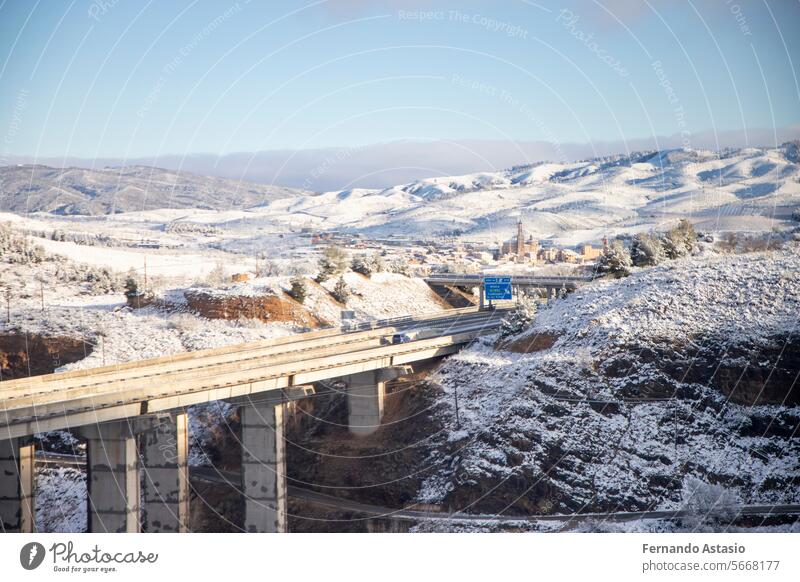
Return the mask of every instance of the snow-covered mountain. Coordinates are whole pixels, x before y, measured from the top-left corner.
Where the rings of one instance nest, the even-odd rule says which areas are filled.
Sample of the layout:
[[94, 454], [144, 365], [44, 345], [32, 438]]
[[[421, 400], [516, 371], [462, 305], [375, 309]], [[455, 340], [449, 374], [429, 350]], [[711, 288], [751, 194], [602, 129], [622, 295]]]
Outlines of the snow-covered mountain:
[[652, 228], [680, 217], [690, 217], [701, 230], [768, 229], [789, 215], [792, 209], [800, 205], [800, 168], [790, 146], [773, 149], [744, 149], [720, 153], [690, 150], [651, 152], [572, 163], [544, 163], [522, 166], [499, 172], [486, 172], [450, 177], [430, 178], [381, 190], [355, 189], [274, 201], [260, 210], [264, 219], [285, 222], [300, 220], [318, 229], [347, 229], [372, 235], [391, 234], [461, 234], [472, 238], [501, 239], [511, 235], [518, 219], [523, 219], [527, 229], [542, 238], [552, 236], [565, 243], [596, 239], [609, 232], [616, 234]]
[[42, 167], [0, 168], [1, 208], [19, 213], [38, 211], [66, 214], [86, 214], [166, 208], [196, 209], [180, 215], [183, 220], [222, 225], [274, 232], [311, 228], [317, 231], [344, 230], [375, 236], [406, 234], [421, 236], [456, 235], [495, 242], [511, 236], [519, 219], [537, 237], [568, 245], [614, 235], [652, 229], [688, 216], [699, 230], [768, 230], [784, 221], [800, 203], [800, 169], [797, 144], [789, 143], [774, 149], [750, 148], [717, 152], [686, 149], [646, 152], [567, 163], [537, 163], [500, 171], [424, 179], [383, 189], [357, 188], [319, 193], [195, 176], [142, 167], [102, 170], [58, 170]]
[[65, 215], [94, 215], [168, 208], [191, 208], [221, 210], [246, 208], [276, 199], [297, 196], [301, 191], [288, 188], [202, 176], [150, 167], [139, 166], [99, 169], [66, 168], [62, 169], [38, 165], [0, 166], [0, 210], [22, 214], [33, 212], [46, 212]]

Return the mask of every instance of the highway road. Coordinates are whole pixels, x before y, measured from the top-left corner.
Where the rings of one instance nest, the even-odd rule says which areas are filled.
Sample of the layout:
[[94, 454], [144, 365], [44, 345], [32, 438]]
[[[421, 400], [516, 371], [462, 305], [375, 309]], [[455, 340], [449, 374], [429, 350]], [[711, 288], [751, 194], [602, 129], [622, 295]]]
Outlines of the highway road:
[[[453, 353], [478, 337], [496, 330], [508, 309], [484, 310], [465, 308], [419, 317], [408, 317], [376, 322], [356, 331], [324, 330], [282, 338], [86, 370], [46, 375], [0, 383], [0, 433], [9, 438], [176, 409], [204, 402], [290, 388], [348, 374], [397, 366]], [[391, 336], [398, 332], [408, 332], [424, 330], [423, 339], [400, 344], [391, 344]]]

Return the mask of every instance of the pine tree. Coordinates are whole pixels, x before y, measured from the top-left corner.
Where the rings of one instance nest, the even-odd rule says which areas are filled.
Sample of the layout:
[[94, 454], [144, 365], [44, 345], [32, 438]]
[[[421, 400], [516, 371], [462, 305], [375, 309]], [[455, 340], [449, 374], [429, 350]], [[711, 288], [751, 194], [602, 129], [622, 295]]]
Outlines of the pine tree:
[[599, 258], [598, 263], [598, 272], [610, 274], [617, 278], [625, 277], [629, 275], [629, 269], [632, 264], [630, 253], [628, 251], [620, 240], [614, 240]]
[[336, 283], [334, 288], [332, 292], [334, 298], [341, 303], [345, 304], [350, 295], [350, 290], [347, 284], [342, 276], [340, 276]]
[[363, 255], [359, 255], [354, 257], [351, 265], [351, 270], [355, 272], [363, 275], [369, 277], [372, 273], [372, 266], [369, 261], [368, 258]]
[[677, 226], [669, 230], [662, 240], [663, 248], [668, 259], [676, 259], [684, 256], [692, 252], [696, 244], [697, 236], [692, 224], [687, 219], [681, 219]]
[[630, 252], [632, 264], [638, 267], [653, 266], [659, 264], [665, 257], [664, 249], [661, 241], [655, 236], [651, 234], [641, 233], [635, 236], [632, 243]]
[[290, 296], [298, 302], [302, 304], [307, 296], [307, 287], [305, 282], [303, 278], [299, 276], [295, 276], [290, 280], [291, 288], [288, 292], [289, 296]]
[[323, 282], [332, 276], [342, 273], [346, 270], [348, 265], [347, 254], [340, 248], [336, 246], [328, 246], [319, 261], [319, 273], [317, 279], [319, 282]]
[[125, 284], [125, 290], [124, 295], [129, 299], [139, 296], [139, 289], [137, 281], [134, 277], [129, 275], [126, 279]]

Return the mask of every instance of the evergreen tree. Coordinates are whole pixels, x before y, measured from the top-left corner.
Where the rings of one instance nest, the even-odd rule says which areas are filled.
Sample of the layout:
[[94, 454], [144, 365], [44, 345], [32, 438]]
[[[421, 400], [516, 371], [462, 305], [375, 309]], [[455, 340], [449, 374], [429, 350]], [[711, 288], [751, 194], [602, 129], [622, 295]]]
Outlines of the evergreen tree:
[[293, 299], [302, 304], [307, 296], [307, 287], [305, 282], [303, 278], [299, 276], [294, 276], [290, 281], [291, 287], [288, 293]]
[[629, 269], [632, 264], [630, 253], [628, 251], [620, 240], [614, 240], [599, 258], [598, 263], [598, 272], [603, 273], [610, 274], [617, 278], [625, 277], [629, 275]]
[[382, 257], [377, 253], [370, 255], [358, 255], [354, 257], [350, 267], [352, 271], [356, 272], [368, 277], [375, 273], [381, 272], [387, 269]]
[[139, 289], [138, 284], [136, 280], [133, 276], [129, 275], [126, 279], [125, 284], [125, 290], [124, 295], [129, 299], [139, 296]]
[[351, 265], [351, 270], [355, 272], [363, 275], [369, 277], [372, 273], [372, 269], [367, 257], [363, 255], [359, 255], [354, 257]]
[[343, 277], [341, 275], [336, 283], [334, 288], [332, 294], [335, 299], [341, 303], [345, 304], [350, 295], [350, 290]]
[[632, 264], [638, 267], [653, 266], [658, 264], [664, 259], [665, 255], [664, 249], [660, 240], [652, 234], [640, 233], [635, 236], [632, 243], [630, 252]]
[[677, 226], [668, 231], [662, 240], [665, 255], [670, 259], [676, 259], [684, 256], [692, 252], [696, 243], [697, 237], [696, 233], [691, 223], [685, 219], [681, 219]]
[[347, 254], [341, 248], [332, 245], [326, 248], [325, 252], [319, 261], [319, 274], [317, 278], [319, 282], [325, 281], [332, 276], [342, 273], [346, 270], [348, 265]]

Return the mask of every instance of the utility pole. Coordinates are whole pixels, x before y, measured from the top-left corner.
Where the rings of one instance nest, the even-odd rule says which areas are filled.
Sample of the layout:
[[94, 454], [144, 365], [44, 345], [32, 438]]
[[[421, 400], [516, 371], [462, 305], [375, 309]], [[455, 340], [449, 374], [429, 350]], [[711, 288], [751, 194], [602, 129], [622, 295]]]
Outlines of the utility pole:
[[10, 310], [11, 292], [11, 288], [8, 286], [6, 286], [4, 294], [5, 295], [6, 303], [6, 308], [7, 318], [6, 323], [9, 324], [10, 322]]
[[456, 418], [457, 430], [460, 430], [460, 417], [459, 412], [458, 399], [457, 384], [455, 384], [454, 387], [454, 394], [455, 408]]
[[143, 286], [144, 288], [143, 290], [146, 294], [147, 288], [147, 265], [146, 254], [144, 257], [144, 282]]

